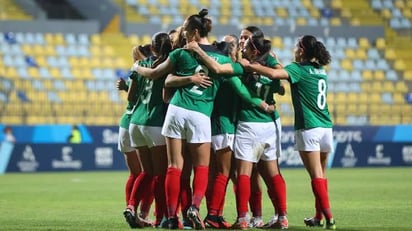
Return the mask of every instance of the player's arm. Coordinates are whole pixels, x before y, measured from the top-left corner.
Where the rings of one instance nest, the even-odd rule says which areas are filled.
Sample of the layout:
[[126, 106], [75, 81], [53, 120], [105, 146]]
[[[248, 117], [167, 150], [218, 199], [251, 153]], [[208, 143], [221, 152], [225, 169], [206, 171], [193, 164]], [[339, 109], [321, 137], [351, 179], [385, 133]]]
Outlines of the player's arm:
[[235, 74], [231, 63], [220, 64], [206, 53], [203, 49], [201, 49], [196, 41], [192, 41], [192, 42], [186, 44], [185, 48], [196, 53], [197, 53], [200, 58], [212, 72], [222, 75], [230, 75]]
[[190, 84], [194, 84], [201, 87], [206, 88], [212, 85], [213, 83], [211, 79], [203, 73], [197, 73], [191, 76], [178, 76], [173, 74], [169, 74], [166, 79], [165, 82], [165, 87], [181, 87]]
[[138, 89], [137, 82], [139, 81], [135, 78], [131, 78], [129, 87], [128, 92], [128, 98], [127, 96], [128, 101], [132, 103], [132, 104], [136, 104], [136, 103], [138, 99], [137, 93]]
[[259, 107], [262, 110], [268, 113], [273, 113], [275, 109], [275, 105], [270, 105], [260, 98], [252, 96], [247, 88], [237, 76], [230, 78], [227, 80], [229, 84], [230, 85], [231, 85], [237, 95], [239, 95], [242, 100], [251, 105], [255, 107]]
[[172, 73], [174, 69], [174, 65], [173, 64], [168, 57], [167, 59], [156, 67], [152, 69], [152, 68], [145, 67], [138, 65], [140, 64], [139, 62], [135, 62], [132, 67], [132, 70], [135, 71], [145, 78], [153, 79], [157, 79], [162, 77], [169, 73]]
[[289, 74], [283, 69], [274, 69], [270, 67], [267, 67], [258, 63], [251, 63], [247, 60], [246, 59], [242, 59], [240, 62], [246, 71], [255, 72], [261, 73], [260, 74], [272, 79], [287, 79], [289, 78]]

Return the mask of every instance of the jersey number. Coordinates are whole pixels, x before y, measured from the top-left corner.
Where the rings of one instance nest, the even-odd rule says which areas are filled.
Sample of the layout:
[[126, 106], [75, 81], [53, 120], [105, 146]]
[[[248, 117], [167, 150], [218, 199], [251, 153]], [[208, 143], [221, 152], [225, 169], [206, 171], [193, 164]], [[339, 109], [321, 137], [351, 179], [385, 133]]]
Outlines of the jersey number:
[[[207, 67], [203, 65], [199, 65], [195, 70], [195, 73], [204, 73], [207, 77], [209, 73], [209, 71]], [[203, 94], [203, 92], [200, 88], [200, 86], [195, 85], [189, 90], [192, 92], [196, 94], [201, 95]]]
[[144, 90], [141, 96], [141, 102], [144, 104], [148, 104], [150, 100], [152, 93], [153, 81], [148, 79], [146, 79], [145, 82]]
[[319, 109], [323, 110], [325, 108], [326, 104], [326, 92], [327, 88], [326, 85], [326, 81], [324, 79], [320, 79], [318, 82], [318, 92], [319, 92], [317, 96], [317, 105]]

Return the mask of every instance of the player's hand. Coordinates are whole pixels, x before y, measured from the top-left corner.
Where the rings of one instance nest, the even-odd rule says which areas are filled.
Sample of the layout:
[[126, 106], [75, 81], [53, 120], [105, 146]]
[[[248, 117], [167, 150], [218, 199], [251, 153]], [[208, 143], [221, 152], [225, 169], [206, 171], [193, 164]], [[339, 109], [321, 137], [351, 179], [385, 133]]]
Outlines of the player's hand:
[[283, 96], [284, 94], [285, 96], [285, 87], [282, 85], [281, 84], [277, 93], [278, 93], [278, 94]]
[[192, 83], [203, 88], [206, 88], [212, 85], [214, 83], [211, 80], [209, 76], [205, 75], [205, 73], [195, 73], [191, 78]]
[[244, 58], [243, 58], [239, 60], [239, 63], [243, 66], [245, 70], [249, 70], [250, 62], [250, 61]]
[[271, 114], [275, 111], [276, 107], [274, 104], [270, 105], [268, 104], [264, 101], [262, 101], [260, 105], [260, 109], [269, 114]]
[[194, 51], [196, 52], [199, 48], [200, 50], [199, 44], [195, 41], [190, 41], [192, 42], [188, 42], [184, 47], [184, 49], [186, 49], [190, 51]]
[[127, 91], [128, 89], [128, 87], [125, 80], [123, 78], [119, 78], [116, 82], [116, 87], [119, 91], [122, 90]]

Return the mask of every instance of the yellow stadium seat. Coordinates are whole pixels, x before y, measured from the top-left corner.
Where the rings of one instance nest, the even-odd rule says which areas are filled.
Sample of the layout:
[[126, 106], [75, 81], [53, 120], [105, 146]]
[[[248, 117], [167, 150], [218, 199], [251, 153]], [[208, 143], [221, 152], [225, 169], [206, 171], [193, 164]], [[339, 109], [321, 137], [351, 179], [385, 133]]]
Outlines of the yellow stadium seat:
[[280, 7], [276, 9], [276, 13], [278, 17], [285, 18], [289, 17], [288, 16], [288, 13], [286, 9], [284, 8], [280, 8]]
[[101, 43], [101, 38], [99, 34], [95, 34], [91, 35], [91, 41], [92, 45], [100, 45]]
[[374, 80], [381, 81], [385, 79], [385, 72], [382, 70], [376, 70], [375, 72], [374, 70], [374, 74], [373, 76]]
[[1, 122], [4, 124], [15, 125], [19, 125], [23, 124], [23, 118], [22, 116], [10, 115], [4, 115], [0, 117], [1, 118]]
[[383, 84], [382, 88], [384, 92], [394, 92], [395, 89], [394, 84], [392, 81], [385, 81]]
[[346, 70], [351, 71], [353, 70], [352, 61], [348, 59], [343, 59], [341, 62], [341, 64], [342, 68]]
[[404, 82], [406, 81], [397, 81], [395, 84], [395, 88], [396, 92], [398, 92], [405, 93], [409, 91], [409, 89], [406, 83]]
[[320, 13], [318, 9], [314, 8], [310, 8], [309, 13], [311, 17], [318, 19], [320, 18]]
[[380, 13], [381, 13], [382, 17], [386, 20], [387, 20], [391, 19], [392, 15], [390, 9], [382, 9]]
[[398, 60], [395, 60], [394, 67], [395, 70], [400, 71], [404, 71], [406, 69], [406, 65], [404, 61], [400, 59], [396, 59]]
[[30, 77], [35, 78], [39, 78], [40, 76], [38, 68], [34, 67], [29, 67], [28, 69], [28, 73]]
[[364, 37], [360, 37], [362, 38], [359, 38], [359, 42], [357, 43], [359, 43], [359, 47], [364, 48], [370, 48], [370, 44], [368, 39]]
[[338, 17], [334, 17], [330, 19], [330, 24], [333, 26], [338, 26], [342, 25], [341, 19]]
[[354, 59], [356, 57], [356, 53], [354, 49], [349, 48], [345, 50], [346, 57], [349, 59]]
[[365, 70], [363, 71], [362, 72], [362, 77], [364, 81], [368, 80], [372, 80], [373, 78], [373, 72], [370, 70]]
[[57, 68], [51, 68], [49, 69], [50, 75], [54, 78], [62, 78], [62, 76], [60, 70]]
[[393, 99], [395, 104], [401, 104], [405, 103], [404, 93], [397, 92], [397, 89], [393, 94]]
[[409, 70], [405, 70], [404, 73], [404, 79], [407, 80], [412, 80], [412, 69], [407, 69]]
[[298, 17], [296, 20], [296, 25], [300, 26], [304, 26], [307, 25], [307, 21], [305, 17]]
[[376, 47], [379, 49], [385, 49], [386, 45], [385, 39], [383, 38], [377, 38], [376, 41]]
[[16, 78], [19, 77], [19, 76], [16, 69], [14, 68], [16, 67], [7, 66], [9, 67], [5, 67], [4, 70], [4, 75], [8, 77]]
[[278, 36], [274, 36], [271, 41], [272, 43], [272, 47], [275, 49], [283, 48], [284, 46], [282, 40], [282, 38]]
[[357, 49], [355, 53], [355, 57], [359, 59], [366, 60], [368, 57], [365, 49], [358, 48], [360, 49]]
[[49, 65], [48, 64], [46, 60], [45, 56], [41, 55], [36, 55], [38, 56], [35, 56], [36, 63], [41, 67], [45, 67]]
[[396, 54], [394, 50], [390, 48], [386, 49], [385, 50], [385, 54], [384, 52], [385, 59], [393, 60], [397, 58]]

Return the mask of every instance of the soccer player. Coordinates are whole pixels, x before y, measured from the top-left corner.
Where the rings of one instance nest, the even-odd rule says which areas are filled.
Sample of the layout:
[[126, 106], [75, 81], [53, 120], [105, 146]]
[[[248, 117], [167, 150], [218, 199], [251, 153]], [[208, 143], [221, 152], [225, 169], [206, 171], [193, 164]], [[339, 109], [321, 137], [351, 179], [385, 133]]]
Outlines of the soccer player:
[[[126, 182], [125, 188], [125, 192], [126, 206], [127, 206], [132, 194], [133, 186], [136, 180], [141, 172], [141, 165], [139, 157], [136, 149], [131, 146], [130, 137], [128, 130], [129, 130], [130, 119], [134, 109], [134, 104], [128, 101], [126, 111], [122, 116], [120, 120], [119, 127], [118, 150], [124, 154], [126, 164], [129, 170], [129, 176]], [[144, 59], [145, 57], [144, 46], [135, 46], [132, 50], [132, 54], [133, 62]], [[130, 213], [128, 208], [126, 208], [123, 213], [127, 221], [132, 228], [136, 228], [139, 226], [135, 221], [134, 214]], [[118, 90], [128, 91], [128, 85], [131, 83], [127, 83], [123, 78], [116, 81], [116, 86]], [[134, 72], [130, 72], [129, 77], [137, 73]]]
[[[269, 113], [274, 111], [274, 105], [268, 106], [262, 99], [255, 97], [254, 99], [246, 87], [243, 84], [238, 77], [234, 76], [229, 78], [220, 78], [221, 84], [218, 90], [211, 118], [212, 124], [212, 148], [214, 152], [212, 156], [217, 158], [216, 165], [218, 175], [209, 174], [211, 175], [209, 179], [210, 183], [208, 187], [209, 195], [209, 200], [207, 204], [208, 208], [208, 214], [204, 221], [207, 227], [228, 229], [232, 226], [223, 219], [223, 212], [224, 198], [231, 168], [232, 154], [234, 137], [236, 122], [236, 114], [238, 110], [238, 102], [236, 94], [242, 99], [249, 104], [262, 109], [266, 109]], [[236, 50], [236, 46], [232, 43], [220, 42], [215, 44], [218, 49], [223, 51], [226, 55], [230, 55], [231, 51]], [[184, 79], [181, 77], [173, 77], [174, 81]], [[188, 78], [196, 78], [198, 74], [192, 76]], [[174, 88], [182, 85], [174, 84]], [[173, 83], [169, 80], [166, 85]], [[206, 75], [204, 79], [209, 79]], [[215, 158], [211, 158], [213, 162]]]
[[[178, 228], [178, 221], [176, 213], [177, 208], [180, 185], [181, 170], [184, 162], [184, 157], [183, 153], [186, 146], [191, 156], [194, 170], [192, 204], [187, 213], [188, 217], [192, 220], [193, 226], [197, 229], [204, 229], [205, 227], [199, 213], [199, 206], [206, 192], [210, 157], [211, 127], [210, 117], [213, 109], [213, 102], [221, 81], [214, 81], [220, 76], [209, 72], [209, 70], [195, 59], [188, 50], [176, 49], [169, 56], [169, 58], [155, 69], [148, 69], [136, 65], [135, 70], [144, 76], [157, 75], [167, 73], [175, 73], [180, 76], [187, 76], [202, 72], [207, 76], [209, 74], [213, 81], [213, 85], [206, 88], [191, 84], [178, 88], [170, 102], [162, 132], [166, 137], [166, 142], [169, 162], [169, 166], [166, 178], [166, 193], [169, 221], [169, 228]], [[183, 32], [188, 42], [195, 41], [199, 43], [205, 51], [220, 63], [231, 63], [230, 58], [223, 54], [210, 44], [207, 37], [211, 29], [211, 20], [205, 16], [209, 13], [205, 8], [197, 14], [189, 16], [185, 21], [183, 28]], [[242, 68], [237, 66], [232, 75], [243, 72]]]
[[[288, 65], [283, 69], [276, 70], [272, 69], [266, 69], [265, 75], [274, 79], [287, 79], [291, 85], [292, 100], [295, 113], [295, 121], [294, 123], [296, 148], [311, 179], [312, 190], [315, 197], [315, 204], [316, 212], [314, 217], [304, 219], [304, 223], [308, 226], [323, 226], [323, 223], [326, 229], [332, 230], [336, 229], [335, 221], [332, 214], [329, 201], [328, 186], [326, 175], [326, 167], [328, 155], [333, 149], [333, 137], [332, 130], [333, 124], [329, 113], [327, 101], [327, 73], [323, 67], [331, 62], [331, 56], [324, 44], [311, 35], [305, 35], [298, 40], [294, 50], [295, 62]], [[250, 62], [246, 60], [242, 60], [242, 65], [248, 70], [252, 71], [258, 68], [262, 68], [260, 64]], [[327, 219], [323, 222], [323, 217]]]
[[[261, 215], [261, 190], [250, 196], [244, 193], [240, 193], [240, 195], [245, 194], [245, 197], [250, 198], [256, 196], [260, 196], [255, 199], [250, 199], [251, 203], [251, 208], [254, 216], [250, 221], [244, 213], [247, 213], [247, 204], [240, 203], [241, 210], [240, 214], [237, 225], [240, 228], [245, 228], [244, 225], [248, 222], [249, 227], [260, 227], [264, 226], [268, 228], [272, 227], [273, 228], [279, 227], [288, 228], [288, 222], [286, 216], [286, 186], [283, 178], [280, 172], [277, 159], [280, 155], [280, 137], [277, 144], [276, 142], [278, 152], [275, 159], [267, 170], [269, 171], [262, 171], [263, 177], [268, 188], [268, 192], [270, 196], [275, 209], [275, 215], [270, 219], [268, 223], [264, 225]], [[251, 61], [263, 63], [268, 68], [279, 68], [281, 67], [270, 54], [270, 42], [266, 40], [259, 34], [257, 36], [253, 36], [244, 43], [243, 55]], [[188, 48], [193, 50], [200, 55], [200, 56], [212, 70], [221, 73], [230, 73], [233, 71], [231, 66], [226, 64], [220, 65], [203, 53], [195, 43], [188, 44]], [[278, 130], [278, 136], [280, 136], [281, 125], [280, 123], [279, 114], [276, 112], [273, 119], [276, 121], [276, 130]], [[276, 92], [279, 92], [280, 86], [280, 80], [274, 80], [271, 84], [276, 85]], [[256, 177], [253, 178], [256, 182], [259, 179], [254, 172], [255, 168], [252, 164], [252, 170], [251, 175]], [[258, 169], [265, 169], [262, 165], [267, 164], [263, 160]], [[266, 49], [265, 44], [269, 46], [269, 52], [263, 52]], [[253, 186], [257, 189], [256, 183], [252, 182], [252, 190]], [[238, 194], [238, 188], [236, 187], [237, 196]], [[262, 83], [255, 83], [258, 85], [262, 85]], [[260, 74], [259, 70], [254, 71]], [[256, 40], [256, 43], [250, 42]], [[249, 52], [251, 48], [253, 52]], [[249, 182], [251, 182], [249, 174]], [[257, 90], [252, 88], [255, 92]], [[265, 87], [264, 89], [269, 89]]]
[[[165, 175], [167, 167], [167, 160], [165, 139], [161, 134], [161, 128], [163, 124], [166, 112], [166, 105], [163, 101], [162, 96], [164, 83], [166, 76], [152, 79], [148, 78], [144, 78], [138, 75], [133, 75], [131, 79], [128, 95], [128, 101], [134, 102], [135, 108], [130, 122], [129, 131], [131, 138], [131, 145], [137, 149], [142, 163], [142, 172], [139, 177], [141, 181], [134, 184], [132, 194], [135, 194], [137, 198], [131, 198], [128, 205], [132, 208], [136, 207], [140, 197], [147, 193], [154, 194], [156, 205], [156, 220], [155, 225], [159, 225], [166, 212], [165, 204], [164, 187]], [[153, 56], [146, 58], [139, 64], [147, 67], [154, 68], [165, 60], [168, 56], [172, 46], [168, 33], [158, 33], [153, 36], [152, 41], [151, 48]], [[146, 212], [146, 214], [140, 214], [140, 217], [145, 218], [149, 210], [146, 206], [151, 206], [142, 203], [141, 210]]]

